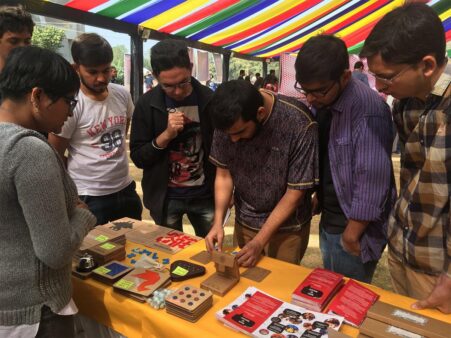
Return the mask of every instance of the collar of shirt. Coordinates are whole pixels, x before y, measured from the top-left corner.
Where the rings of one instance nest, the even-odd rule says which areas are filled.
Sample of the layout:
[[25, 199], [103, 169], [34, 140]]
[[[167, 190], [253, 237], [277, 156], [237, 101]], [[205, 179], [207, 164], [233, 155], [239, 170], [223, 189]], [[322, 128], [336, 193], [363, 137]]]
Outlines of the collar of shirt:
[[350, 103], [352, 102], [353, 98], [353, 89], [356, 85], [356, 81], [360, 80], [356, 80], [351, 77], [349, 81], [340, 94], [340, 95], [336, 101], [330, 108], [333, 111], [343, 112], [348, 109], [350, 109]]
[[451, 80], [451, 64], [449, 63], [448, 63], [445, 69], [431, 91], [431, 95], [434, 95], [442, 97], [445, 95], [447, 89], [450, 84]]

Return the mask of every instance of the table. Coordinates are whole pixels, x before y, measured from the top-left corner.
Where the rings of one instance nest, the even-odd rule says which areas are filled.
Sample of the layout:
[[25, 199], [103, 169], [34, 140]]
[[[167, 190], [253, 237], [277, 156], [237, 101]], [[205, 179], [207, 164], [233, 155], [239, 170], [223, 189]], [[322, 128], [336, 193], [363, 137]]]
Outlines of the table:
[[[230, 303], [242, 293], [248, 286], [254, 286], [276, 297], [289, 302], [291, 298], [291, 293], [300, 282], [310, 273], [310, 269], [276, 260], [263, 256], [258, 265], [272, 271], [260, 284], [244, 278], [241, 278], [239, 283], [223, 297], [213, 296], [213, 306], [197, 323], [191, 323], [175, 316], [167, 314], [165, 310], [155, 310], [146, 303], [140, 303], [114, 292], [113, 288], [92, 279], [83, 280], [73, 277], [74, 297], [80, 313], [130, 338], [144, 337], [148, 338], [197, 337], [201, 338], [214, 337], [245, 337], [245, 335], [226, 327], [215, 318], [215, 313]], [[430, 310], [414, 311], [409, 308], [414, 301], [413, 299], [392, 293], [371, 285], [367, 286], [380, 295], [380, 300], [431, 317], [447, 322], [451, 322], [451, 315], [446, 315], [436, 310]], [[186, 260], [205, 249], [205, 241], [201, 240], [176, 254], [170, 255], [148, 247], [147, 251], [158, 252], [160, 263], [163, 258], [169, 258], [171, 262], [181, 259]], [[214, 262], [205, 265], [207, 271], [206, 275], [185, 281], [171, 284], [168, 288], [175, 289], [184, 284], [191, 284], [197, 287], [205, 279], [215, 271]], [[353, 337], [358, 336], [358, 330], [348, 325], [343, 325], [340, 331]], [[127, 242], [126, 248], [128, 254], [133, 248], [145, 248], [135, 243]], [[131, 262], [127, 257], [126, 263]], [[242, 273], [246, 268], [241, 268]]]

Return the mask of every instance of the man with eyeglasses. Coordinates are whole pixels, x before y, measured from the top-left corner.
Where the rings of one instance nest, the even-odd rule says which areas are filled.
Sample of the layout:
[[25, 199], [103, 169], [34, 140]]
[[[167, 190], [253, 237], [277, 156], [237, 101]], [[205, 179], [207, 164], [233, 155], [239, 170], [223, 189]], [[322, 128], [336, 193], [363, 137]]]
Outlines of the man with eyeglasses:
[[[74, 66], [80, 78], [81, 84], [77, 99], [66, 98], [74, 110], [73, 116], [68, 119], [64, 125], [61, 133], [48, 135], [49, 141], [67, 163], [68, 172], [76, 184], [80, 199], [87, 204], [90, 210], [97, 217], [97, 224], [103, 224], [124, 217], [141, 219], [142, 205], [136, 190], [136, 185], [129, 174], [129, 167], [126, 149], [126, 136], [133, 109], [133, 104], [130, 93], [123, 87], [117, 84], [110, 83], [113, 54], [110, 44], [97, 34], [87, 33], [77, 37], [72, 44], [71, 51], [74, 62]], [[64, 158], [67, 149], [69, 158]]]
[[208, 160], [213, 132], [207, 108], [213, 93], [209, 88], [201, 84], [191, 76], [192, 67], [186, 43], [175, 40], [163, 40], [151, 48], [151, 64], [153, 73], [159, 84], [151, 91], [143, 95], [137, 103], [133, 117], [130, 143], [131, 157], [136, 166], [143, 169], [142, 185], [144, 197], [144, 204], [157, 224], [183, 231], [182, 219], [186, 213], [197, 235], [204, 237], [210, 230], [214, 213], [213, 187], [215, 175], [214, 167]]
[[320, 185], [314, 200], [318, 202], [317, 212], [321, 212], [320, 229], [320, 247], [325, 268], [367, 283], [371, 282], [377, 263], [386, 245], [386, 225], [389, 213], [396, 196], [391, 159], [392, 131], [390, 110], [377, 93], [360, 81], [353, 78], [349, 66], [349, 58], [345, 43], [335, 36], [320, 35], [309, 39], [300, 50], [295, 63], [296, 73], [296, 81], [295, 88], [303, 94], [316, 115], [319, 131]]
[[400, 139], [404, 144], [404, 153], [402, 157], [400, 178], [401, 186], [399, 197], [393, 209], [388, 225], [389, 251], [388, 262], [395, 292], [421, 300], [411, 305], [414, 309], [437, 308], [445, 313], [451, 313], [451, 157], [451, 67], [446, 56], [446, 40], [443, 25], [437, 13], [430, 7], [424, 4], [416, 3], [400, 7], [387, 14], [374, 28], [367, 39], [361, 52], [361, 56], [367, 57], [369, 69], [375, 75], [377, 89], [398, 99], [393, 108], [393, 118], [397, 126]]

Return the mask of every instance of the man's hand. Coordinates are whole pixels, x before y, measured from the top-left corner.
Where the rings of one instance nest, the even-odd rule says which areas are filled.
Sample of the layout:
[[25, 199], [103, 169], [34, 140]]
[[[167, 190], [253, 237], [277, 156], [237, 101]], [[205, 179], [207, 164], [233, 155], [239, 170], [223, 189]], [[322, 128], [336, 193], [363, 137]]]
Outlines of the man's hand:
[[341, 243], [343, 250], [352, 255], [356, 256], [360, 256], [361, 251], [360, 244], [360, 239], [362, 235], [369, 223], [368, 221], [362, 221], [351, 219], [349, 219], [345, 229], [341, 237]]
[[166, 134], [167, 134], [169, 138], [173, 139], [183, 130], [184, 126], [184, 113], [177, 111], [176, 112], [168, 114], [168, 122], [166, 130]]
[[220, 253], [222, 251], [222, 247], [224, 236], [224, 230], [222, 226], [223, 225], [214, 225], [211, 229], [207, 236], [205, 238], [206, 247], [208, 252], [211, 252], [215, 250], [215, 244], [217, 244], [217, 249]]
[[320, 213], [319, 206], [319, 202], [318, 197], [316, 192], [312, 195], [311, 200], [311, 204], [312, 216], [314, 216]]
[[451, 314], [451, 277], [449, 277], [445, 274], [442, 274], [438, 279], [436, 284], [434, 288], [430, 294], [426, 299], [418, 301], [411, 305], [412, 309], [419, 310], [427, 308], [436, 308], [442, 312], [446, 314]]
[[350, 254], [354, 256], [360, 256], [361, 249], [359, 240], [351, 237], [346, 237], [344, 233], [343, 234], [341, 238], [341, 244], [343, 248], [343, 250]]
[[261, 255], [263, 249], [263, 245], [259, 241], [257, 238], [254, 238], [243, 247], [236, 255], [237, 261], [240, 266], [251, 267], [255, 266], [259, 259]]
[[76, 203], [76, 207], [79, 208], [81, 208], [89, 210], [89, 209], [88, 205], [84, 202], [82, 200], [78, 199]]

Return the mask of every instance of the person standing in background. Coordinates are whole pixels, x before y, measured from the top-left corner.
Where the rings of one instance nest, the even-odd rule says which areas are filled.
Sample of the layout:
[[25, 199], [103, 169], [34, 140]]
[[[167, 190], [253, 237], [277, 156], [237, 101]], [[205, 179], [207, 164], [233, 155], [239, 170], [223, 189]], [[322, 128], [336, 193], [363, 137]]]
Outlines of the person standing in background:
[[359, 80], [366, 84], [368, 87], [369, 85], [368, 78], [366, 74], [363, 73], [364, 67], [364, 65], [362, 61], [357, 61], [354, 65], [354, 69], [352, 73], [352, 75], [354, 78]]
[[451, 66], [446, 55], [446, 39], [443, 24], [435, 11], [424, 3], [410, 3], [398, 8], [387, 14], [378, 22], [366, 40], [360, 56], [367, 58], [370, 71], [375, 75], [377, 90], [396, 98], [392, 114], [403, 146], [400, 177], [400, 194], [391, 214], [388, 229], [389, 256], [388, 260], [394, 291], [420, 300], [411, 305], [415, 309], [436, 308], [445, 313], [451, 313], [451, 123]]
[[392, 121], [389, 108], [378, 94], [360, 81], [353, 78], [349, 69], [349, 57], [345, 43], [339, 38], [329, 35], [321, 35], [310, 38], [300, 49], [295, 63], [296, 79], [295, 88], [302, 93], [315, 111], [319, 128], [320, 182], [317, 198], [321, 210], [320, 231], [320, 246], [324, 268], [364, 282], [370, 283], [379, 260], [386, 245], [386, 229], [389, 213], [396, 197], [396, 193], [391, 159], [392, 133]]
[[[72, 55], [81, 83], [81, 89], [77, 98], [78, 102], [73, 115], [67, 120], [60, 134], [49, 134], [49, 141], [67, 163], [68, 172], [76, 183], [81, 200], [86, 203], [97, 218], [97, 224], [104, 224], [110, 221], [125, 217], [141, 219], [142, 207], [141, 201], [136, 191], [136, 185], [129, 174], [129, 167], [126, 149], [126, 137], [134, 107], [130, 94], [124, 87], [110, 82], [113, 53], [111, 46], [105, 39], [94, 33], [86, 33], [77, 37], [74, 41], [71, 48]], [[64, 158], [67, 149], [69, 158]]]
[[207, 106], [214, 92], [191, 76], [192, 66], [186, 45], [183, 41], [163, 40], [151, 48], [151, 61], [152, 71], [159, 83], [152, 91], [145, 94], [139, 99], [134, 112], [130, 141], [130, 157], [137, 167], [143, 169], [143, 177], [142, 184], [144, 204], [157, 224], [183, 231], [182, 217], [186, 214], [194, 228], [196, 235], [204, 237], [210, 230], [214, 212], [213, 186], [215, 174], [213, 165], [208, 161], [213, 131]]

